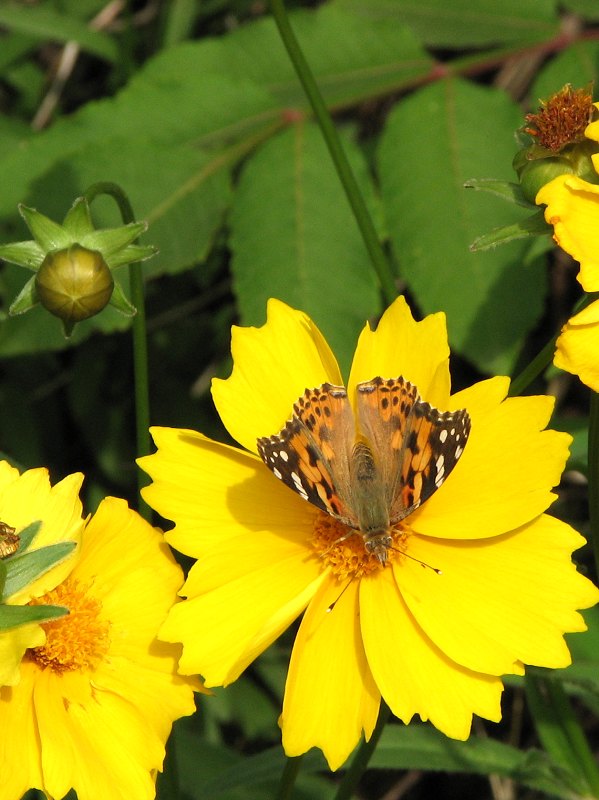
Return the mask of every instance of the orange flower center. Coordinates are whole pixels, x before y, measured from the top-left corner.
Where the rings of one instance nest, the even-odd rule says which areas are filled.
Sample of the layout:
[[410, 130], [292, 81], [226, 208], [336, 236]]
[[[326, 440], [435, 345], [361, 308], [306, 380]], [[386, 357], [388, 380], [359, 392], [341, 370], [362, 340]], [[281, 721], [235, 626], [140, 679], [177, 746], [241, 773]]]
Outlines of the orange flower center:
[[536, 138], [541, 146], [555, 152], [559, 152], [565, 145], [583, 140], [585, 128], [591, 120], [593, 112], [592, 95], [588, 90], [584, 89], [573, 90], [570, 85], [566, 85], [563, 89], [553, 95], [546, 101], [541, 101], [541, 108], [537, 114], [526, 114], [526, 121], [532, 127], [525, 127], [525, 132]]
[[101, 618], [102, 603], [87, 593], [88, 587], [71, 578], [67, 578], [63, 583], [45, 595], [31, 601], [29, 605], [58, 605], [68, 607], [70, 614], [43, 624], [46, 634], [46, 644], [28, 651], [28, 657], [42, 668], [49, 668], [60, 674], [67, 671], [94, 669], [107, 654], [110, 644], [110, 623]]
[[[316, 555], [321, 559], [324, 566], [329, 567], [338, 580], [359, 579], [385, 567], [374, 553], [369, 553], [365, 547], [364, 537], [359, 531], [349, 528], [328, 514], [320, 513], [315, 518], [311, 540], [311, 545]], [[393, 541], [387, 552], [387, 561], [390, 562], [402, 556], [406, 549], [407, 531], [398, 525], [388, 531]]]

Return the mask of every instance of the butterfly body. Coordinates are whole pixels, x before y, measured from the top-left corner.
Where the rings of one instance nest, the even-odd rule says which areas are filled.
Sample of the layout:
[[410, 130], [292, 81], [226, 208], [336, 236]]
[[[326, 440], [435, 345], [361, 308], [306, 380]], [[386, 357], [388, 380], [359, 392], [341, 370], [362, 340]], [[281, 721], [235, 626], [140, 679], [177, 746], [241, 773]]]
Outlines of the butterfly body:
[[470, 418], [466, 411], [442, 412], [422, 400], [415, 386], [401, 377], [394, 379], [377, 378], [356, 385], [355, 413], [344, 387], [327, 384], [306, 390], [293, 407], [293, 415], [278, 435], [257, 439], [258, 452], [273, 474], [306, 500], [343, 523], [350, 531], [361, 534], [367, 552], [373, 554], [384, 564], [393, 541], [391, 533], [394, 526], [414, 511], [439, 488], [455, 466], [462, 453], [470, 431]]

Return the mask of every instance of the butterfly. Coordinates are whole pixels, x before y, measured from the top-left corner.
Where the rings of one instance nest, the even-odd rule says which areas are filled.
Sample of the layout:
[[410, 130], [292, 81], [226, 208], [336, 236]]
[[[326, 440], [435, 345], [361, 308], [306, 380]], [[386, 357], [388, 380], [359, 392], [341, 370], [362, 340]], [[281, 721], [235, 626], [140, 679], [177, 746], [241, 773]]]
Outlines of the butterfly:
[[446, 480], [462, 455], [471, 429], [470, 417], [465, 409], [443, 413], [421, 398], [415, 385], [401, 377], [390, 379], [376, 378], [357, 384], [355, 414], [344, 387], [325, 383], [315, 389], [307, 389], [293, 406], [293, 415], [278, 434], [257, 439], [258, 454], [275, 476], [304, 499], [347, 526], [350, 534], [356, 532], [362, 536], [366, 552], [372, 554], [384, 565], [393, 542], [392, 529], [428, 499]]

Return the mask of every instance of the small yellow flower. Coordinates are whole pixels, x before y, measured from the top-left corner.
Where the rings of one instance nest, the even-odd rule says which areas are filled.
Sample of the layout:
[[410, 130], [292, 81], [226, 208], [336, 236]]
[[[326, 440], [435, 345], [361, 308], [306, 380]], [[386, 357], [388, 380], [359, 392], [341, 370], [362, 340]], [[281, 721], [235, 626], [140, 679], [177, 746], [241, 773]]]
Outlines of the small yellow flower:
[[[0, 518], [4, 524], [14, 528], [17, 533], [32, 522], [41, 521], [41, 526], [32, 547], [37, 548], [62, 542], [79, 542], [84, 524], [79, 493], [83, 476], [79, 473], [69, 476], [54, 486], [50, 485], [47, 469], [31, 469], [22, 474], [3, 460], [0, 464]], [[43, 643], [45, 636], [40, 624], [28, 624], [0, 632], [0, 686], [18, 684], [20, 663], [26, 649]], [[73, 559], [78, 557], [76, 551], [72, 557], [56, 566], [36, 580], [8, 597], [6, 602], [11, 605], [23, 605], [53, 589], [66, 577], [73, 567]]]
[[150, 504], [177, 525], [166, 537], [174, 547], [198, 559], [181, 593], [188, 598], [173, 608], [159, 635], [170, 642], [183, 642], [180, 672], [203, 674], [208, 686], [229, 684], [304, 611], [293, 649], [280, 721], [285, 751], [294, 756], [320, 746], [333, 770], [343, 763], [362, 735], [371, 736], [382, 698], [405, 724], [416, 714], [453, 738], [468, 738], [473, 712], [489, 720], [500, 720], [501, 674], [523, 674], [525, 664], [564, 668], [571, 660], [562, 633], [586, 629], [578, 610], [597, 603], [599, 592], [573, 566], [570, 554], [585, 541], [570, 526], [543, 513], [551, 503], [567, 456], [569, 436], [544, 429], [553, 408], [550, 397], [507, 398], [508, 378], [493, 378], [451, 395], [445, 316], [437, 313], [415, 323], [402, 297], [385, 312], [375, 332], [367, 326], [360, 336], [347, 386], [353, 404], [357, 385], [376, 377], [405, 379], [416, 385], [423, 400], [443, 411], [468, 410], [472, 431], [457, 465], [435, 492], [394, 529], [386, 565], [365, 550], [364, 539], [278, 481], [257, 455], [257, 438], [279, 433], [304, 389], [343, 382], [334, 356], [311, 319], [272, 299], [264, 328], [233, 329], [233, 374], [212, 384], [214, 400], [225, 426], [246, 451], [220, 444], [190, 430], [153, 428], [158, 452], [139, 461], [154, 481], [143, 493]]
[[[182, 573], [164, 544], [163, 537], [120, 500], [107, 497], [85, 528], [77, 558], [69, 561], [69, 572], [30, 603], [68, 606], [70, 614], [43, 625], [45, 636], [39, 641], [27, 643], [18, 684], [0, 688], [0, 800], [19, 800], [28, 788], [38, 788], [49, 797], [62, 798], [73, 788], [80, 800], [151, 800], [155, 795], [155, 778], [163, 763], [165, 742], [175, 719], [194, 712], [192, 682], [175, 674], [178, 648], [156, 640], [156, 634], [182, 583]], [[67, 496], [54, 497], [53, 521], [67, 523], [71, 505]], [[24, 515], [26, 496], [14, 499], [16, 515]], [[34, 494], [28, 502], [39, 502]]]
[[[585, 291], [591, 293], [599, 291], [599, 186], [572, 175], [560, 175], [542, 188], [535, 199], [538, 205], [546, 205], [545, 220], [554, 227], [554, 238], [558, 245], [580, 263], [578, 279]], [[568, 321], [558, 339], [554, 363], [559, 367], [580, 377], [583, 382], [595, 391], [599, 391], [599, 305], [594, 303]], [[594, 121], [585, 128], [585, 137], [599, 143], [599, 121]], [[595, 170], [599, 175], [599, 153], [591, 156]], [[599, 102], [594, 106], [599, 109]]]

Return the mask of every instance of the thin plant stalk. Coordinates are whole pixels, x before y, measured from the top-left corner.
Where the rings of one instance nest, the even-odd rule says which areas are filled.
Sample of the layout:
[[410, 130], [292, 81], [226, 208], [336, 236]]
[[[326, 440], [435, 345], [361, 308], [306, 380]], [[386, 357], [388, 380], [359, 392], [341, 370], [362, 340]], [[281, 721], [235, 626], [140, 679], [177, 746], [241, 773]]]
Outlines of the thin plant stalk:
[[329, 112], [288, 19], [283, 0], [271, 0], [271, 10], [282, 40], [312, 108], [321, 130], [333, 162], [349, 202], [380, 284], [383, 295], [387, 304], [392, 303], [398, 295], [395, 280], [389, 262], [381, 246], [374, 224], [352, 170]]
[[373, 733], [368, 741], [363, 740], [360, 744], [357, 751], [338, 788], [335, 796], [335, 800], [349, 800], [354, 794], [357, 788], [359, 782], [366, 770], [369, 762], [377, 746], [385, 726], [389, 719], [390, 715], [390, 709], [384, 701], [381, 701], [378, 719]]
[[[149, 399], [149, 384], [145, 303], [142, 268], [140, 262], [133, 262], [129, 266], [131, 300], [137, 311], [132, 321], [133, 344], [134, 380], [137, 456], [149, 455], [151, 446], [149, 430], [150, 422]], [[117, 184], [109, 182], [98, 182], [90, 187], [85, 194], [88, 204], [99, 195], [104, 194], [112, 197], [118, 205], [123, 221], [126, 225], [135, 221], [132, 207], [126, 194]], [[138, 511], [144, 519], [151, 521], [152, 511], [139, 494]], [[147, 477], [139, 468], [137, 473], [138, 487], [140, 491], [149, 482]]]

